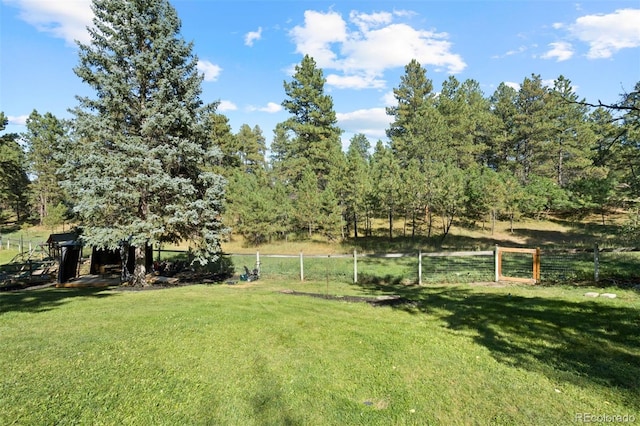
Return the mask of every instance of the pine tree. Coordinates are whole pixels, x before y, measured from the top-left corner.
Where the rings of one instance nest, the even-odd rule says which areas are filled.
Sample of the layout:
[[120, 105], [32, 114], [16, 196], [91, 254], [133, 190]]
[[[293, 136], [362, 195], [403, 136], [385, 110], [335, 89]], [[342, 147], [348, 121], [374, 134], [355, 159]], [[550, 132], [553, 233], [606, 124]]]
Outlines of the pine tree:
[[466, 80], [461, 84], [454, 76], [450, 76], [448, 80], [444, 81], [441, 92], [436, 101], [437, 108], [444, 120], [451, 139], [452, 158], [459, 167], [466, 169], [481, 161], [482, 154], [486, 151], [486, 144], [489, 139], [488, 132], [490, 111], [488, 102], [484, 97], [478, 82], [474, 80]]
[[288, 167], [294, 173], [293, 180], [299, 180], [306, 165], [298, 160], [302, 158], [307, 160], [317, 177], [319, 189], [325, 189], [336, 170], [339, 159], [342, 154], [340, 137], [341, 131], [337, 126], [337, 121], [331, 96], [324, 94], [324, 86], [325, 80], [322, 70], [316, 67], [316, 61], [306, 54], [300, 65], [296, 65], [292, 82], [284, 82], [284, 87], [287, 98], [281, 104], [292, 116], [282, 124], [285, 131], [291, 134], [290, 143], [287, 149], [286, 157], [294, 162], [295, 167]]
[[403, 167], [407, 165], [411, 158], [415, 158], [422, 164], [431, 161], [441, 138], [442, 122], [434, 104], [435, 96], [432, 81], [426, 77], [427, 71], [415, 59], [405, 66], [405, 74], [401, 76], [399, 87], [392, 89], [398, 105], [386, 108], [386, 113], [394, 118], [386, 134], [391, 140], [391, 148]]
[[215, 171], [226, 177], [239, 167], [241, 163], [239, 153], [239, 146], [238, 141], [233, 133], [227, 117], [221, 114], [215, 113], [211, 113], [206, 118], [208, 122], [207, 125], [209, 129], [209, 137], [210, 141], [218, 146], [222, 153], [221, 159], [216, 164]]
[[366, 217], [366, 197], [369, 191], [370, 182], [368, 171], [368, 161], [370, 144], [365, 135], [361, 134], [356, 134], [351, 139], [346, 155], [346, 163], [345, 174], [342, 185], [342, 199], [345, 209], [345, 217], [353, 226], [354, 238], [358, 238], [358, 224], [362, 219]]
[[371, 168], [373, 193], [376, 202], [376, 206], [380, 209], [381, 214], [387, 213], [389, 226], [388, 231], [389, 239], [393, 240], [393, 230], [394, 214], [399, 205], [401, 200], [400, 191], [401, 186], [400, 177], [401, 168], [400, 164], [390, 148], [385, 146], [381, 141], [378, 141], [373, 154]]
[[[26, 121], [27, 132], [21, 136], [27, 145], [27, 158], [29, 165], [29, 173], [34, 176], [31, 184], [31, 188], [34, 199], [34, 203], [37, 208], [41, 226], [49, 213], [49, 208], [55, 206], [64, 201], [64, 195], [59, 183], [60, 178], [58, 171], [62, 164], [63, 153], [61, 149], [64, 145], [67, 136], [66, 124], [50, 113], [40, 114], [35, 109]], [[56, 210], [62, 210], [59, 206]]]
[[515, 130], [511, 155], [515, 158], [515, 173], [524, 184], [528, 184], [535, 173], [538, 166], [537, 159], [541, 152], [542, 147], [552, 136], [552, 124], [548, 103], [550, 99], [549, 90], [543, 83], [539, 75], [532, 75], [531, 78], [525, 78], [521, 86], [516, 99], [517, 112], [514, 118]]
[[251, 173], [259, 173], [264, 172], [266, 165], [265, 159], [266, 147], [265, 139], [263, 135], [260, 127], [256, 125], [253, 129], [248, 124], [243, 124], [235, 137], [237, 141], [239, 151], [238, 152], [242, 169], [246, 172]]
[[79, 64], [75, 70], [76, 74], [95, 91], [96, 97], [79, 97], [79, 105], [74, 111], [76, 140], [72, 150], [74, 154], [65, 165], [68, 179], [64, 185], [77, 201], [75, 208], [82, 221], [83, 237], [88, 244], [114, 249], [127, 239], [136, 247], [133, 285], [144, 285], [146, 257], [145, 245], [186, 240], [194, 245], [195, 261], [204, 264], [217, 258], [220, 251], [220, 237], [224, 230], [220, 219], [224, 196], [224, 178], [210, 171], [220, 157], [220, 150], [211, 139], [207, 116], [215, 111], [213, 105], [204, 106], [200, 98], [202, 77], [196, 69], [197, 59], [192, 53], [193, 45], [184, 41], [179, 34], [181, 23], [174, 8], [165, 0], [134, 1], [116, 0], [93, 0], [94, 26], [89, 29], [91, 40], [90, 44], [79, 44]]
[[[25, 154], [18, 142], [19, 135], [12, 133], [0, 135], [0, 205], [0, 214], [5, 210], [13, 211], [18, 222], [26, 219], [28, 208], [28, 199], [30, 182], [27, 175]], [[0, 111], [0, 132], [5, 130], [8, 120], [4, 113]]]
[[499, 171], [511, 170], [516, 136], [516, 124], [515, 124], [517, 113], [516, 102], [518, 94], [517, 90], [512, 87], [508, 86], [504, 83], [500, 84], [490, 99], [492, 115], [489, 119], [491, 124], [489, 133], [491, 136], [487, 142], [487, 149], [483, 157], [483, 163], [492, 168]]
[[308, 233], [310, 239], [320, 224], [322, 217], [321, 210], [323, 207], [322, 192], [318, 191], [318, 181], [315, 173], [311, 167], [307, 167], [303, 172], [296, 189], [296, 196], [294, 204], [295, 210], [295, 218], [298, 225], [301, 229], [305, 229]]
[[590, 153], [595, 144], [594, 135], [588, 123], [588, 108], [580, 102], [571, 85], [571, 81], [561, 75], [554, 83], [549, 104], [553, 127], [551, 137], [548, 143], [544, 144], [538, 163], [543, 167], [547, 168], [545, 175], [555, 180], [560, 187], [566, 187], [576, 180], [585, 176], [585, 171], [591, 165]]

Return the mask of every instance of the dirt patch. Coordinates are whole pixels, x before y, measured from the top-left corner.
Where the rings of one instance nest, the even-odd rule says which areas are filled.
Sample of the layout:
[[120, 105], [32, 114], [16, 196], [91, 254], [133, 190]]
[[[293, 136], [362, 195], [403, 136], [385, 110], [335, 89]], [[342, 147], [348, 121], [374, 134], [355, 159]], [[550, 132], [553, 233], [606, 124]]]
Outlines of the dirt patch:
[[409, 303], [411, 302], [407, 299], [397, 295], [369, 296], [357, 296], [335, 295], [323, 294], [317, 293], [299, 292], [291, 290], [282, 290], [281, 293], [291, 295], [313, 297], [328, 300], [340, 301], [352, 303], [367, 303], [373, 306], [395, 306]]

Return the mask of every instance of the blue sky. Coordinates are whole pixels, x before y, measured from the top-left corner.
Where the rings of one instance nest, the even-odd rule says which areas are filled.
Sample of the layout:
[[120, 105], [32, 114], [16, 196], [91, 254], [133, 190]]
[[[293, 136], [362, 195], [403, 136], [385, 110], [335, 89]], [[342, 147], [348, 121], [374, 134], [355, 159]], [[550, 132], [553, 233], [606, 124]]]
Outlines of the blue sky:
[[[282, 81], [290, 81], [293, 68], [307, 54], [313, 56], [327, 80], [325, 91], [332, 96], [345, 146], [353, 133], [364, 133], [373, 144], [383, 136], [390, 119], [383, 108], [393, 104], [392, 89], [398, 86], [406, 64], [414, 57], [424, 66], [437, 92], [450, 74], [460, 80], [473, 79], [479, 82], [486, 97], [490, 96], [501, 82], [516, 86], [534, 72], [550, 85], [560, 74], [570, 79], [578, 95], [592, 102], [616, 102], [623, 91], [630, 91], [640, 78], [640, 1], [451, 1], [294, 1], [172, 0], [182, 22], [182, 37], [192, 42], [204, 76], [202, 100], [206, 102], [220, 101], [219, 111], [228, 117], [235, 133], [243, 123], [260, 126], [267, 141], [271, 141], [275, 124], [288, 118], [280, 105], [285, 97]], [[91, 24], [90, 0], [0, 0], [0, 109], [11, 119], [7, 131], [25, 132], [24, 121], [31, 111], [50, 112], [60, 118], [71, 118], [68, 109], [77, 105], [75, 95], [91, 95], [90, 89], [72, 72], [78, 61], [74, 40], [88, 42], [86, 26]]]

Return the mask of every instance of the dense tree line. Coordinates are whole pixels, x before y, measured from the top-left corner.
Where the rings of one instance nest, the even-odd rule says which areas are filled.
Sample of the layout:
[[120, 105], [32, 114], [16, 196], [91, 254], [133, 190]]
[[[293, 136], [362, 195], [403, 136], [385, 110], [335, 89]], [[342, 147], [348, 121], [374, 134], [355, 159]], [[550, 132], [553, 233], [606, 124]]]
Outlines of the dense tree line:
[[[231, 177], [228, 201], [228, 221], [234, 230], [256, 244], [293, 235], [323, 235], [329, 238], [371, 235], [372, 218], [387, 218], [390, 239], [398, 217], [404, 221], [403, 235], [446, 236], [457, 219], [492, 227], [499, 218], [514, 221], [523, 216], [536, 217], [553, 212], [579, 217], [598, 212], [604, 221], [607, 209], [635, 207], [638, 194], [638, 93], [640, 83], [616, 105], [595, 107], [578, 98], [568, 78], [559, 75], [552, 87], [545, 86], [539, 75], [526, 76], [518, 90], [502, 83], [489, 98], [482, 93], [479, 83], [473, 80], [459, 81], [451, 75], [437, 92], [425, 69], [415, 60], [409, 63], [394, 92], [398, 105], [386, 109], [393, 120], [387, 131], [389, 142], [377, 141], [373, 147], [363, 134], [355, 134], [344, 154], [340, 149], [339, 134], [330, 97], [324, 94], [322, 74], [311, 57], [304, 57], [291, 82], [284, 82], [286, 98], [282, 103], [292, 117], [275, 128], [270, 161], [255, 169], [223, 168]], [[246, 154], [235, 152], [237, 158]]]
[[[392, 120], [387, 132], [388, 142], [368, 140], [362, 133], [353, 136], [344, 152], [332, 99], [324, 90], [325, 78], [313, 58], [305, 55], [290, 81], [285, 81], [283, 106], [290, 116], [275, 127], [270, 144], [260, 128], [245, 124], [234, 134], [226, 117], [199, 99], [201, 78], [191, 46], [179, 37], [180, 20], [167, 0], [157, 0], [144, 5], [117, 0], [94, 0], [95, 19], [90, 44], [80, 45], [77, 75], [95, 91], [96, 97], [80, 98], [72, 120], [60, 120], [49, 113], [31, 112], [23, 135], [5, 134], [0, 139], [0, 204], [3, 216], [53, 225], [67, 218], [82, 224], [87, 242], [114, 248], [126, 241], [136, 245], [191, 239], [202, 263], [216, 255], [225, 226], [251, 243], [319, 236], [332, 240], [371, 235], [373, 219], [385, 218], [390, 239], [394, 234], [394, 224], [403, 223], [402, 234], [446, 237], [456, 220], [491, 228], [497, 219], [517, 220], [557, 211], [578, 217], [596, 212], [604, 218], [610, 208], [625, 208], [634, 213], [627, 225], [628, 235], [637, 235], [640, 228], [637, 209], [640, 186], [640, 82], [615, 105], [590, 104], [577, 96], [569, 79], [560, 75], [549, 88], [537, 74], [526, 77], [517, 89], [502, 83], [487, 97], [477, 81], [448, 78], [437, 91], [422, 65], [412, 59], [393, 91], [397, 104], [386, 109]], [[0, 122], [3, 131], [8, 121], [1, 113]], [[136, 265], [144, 264], [142, 251]]]

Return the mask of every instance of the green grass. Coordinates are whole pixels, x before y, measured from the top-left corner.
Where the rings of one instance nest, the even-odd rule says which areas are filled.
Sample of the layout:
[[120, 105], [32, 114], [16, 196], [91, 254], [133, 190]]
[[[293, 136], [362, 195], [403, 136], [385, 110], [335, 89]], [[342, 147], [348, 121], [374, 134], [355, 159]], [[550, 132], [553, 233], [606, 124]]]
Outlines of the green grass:
[[[587, 288], [569, 287], [413, 286], [382, 284], [360, 286], [320, 281], [301, 283], [294, 280], [263, 280], [242, 286], [192, 286], [150, 291], [51, 289], [0, 293], [0, 341], [2, 345], [0, 369], [0, 424], [240, 424], [244, 425], [377, 424], [573, 424], [577, 413], [636, 415], [640, 419], [640, 294], [616, 289], [618, 299], [584, 298]], [[364, 303], [348, 303], [280, 293], [281, 289], [344, 295], [394, 293], [413, 302], [395, 307], [373, 307]]]

